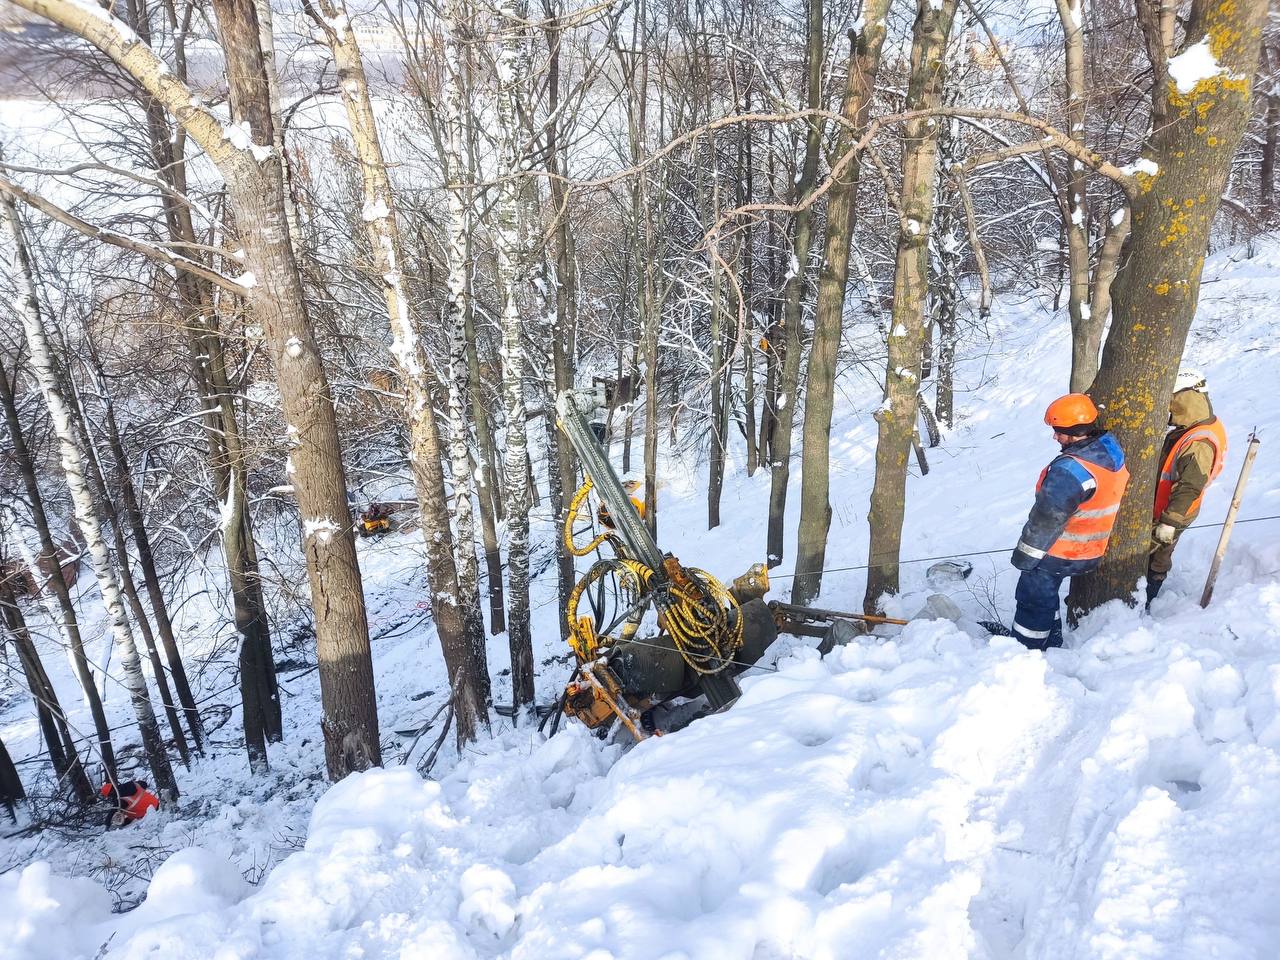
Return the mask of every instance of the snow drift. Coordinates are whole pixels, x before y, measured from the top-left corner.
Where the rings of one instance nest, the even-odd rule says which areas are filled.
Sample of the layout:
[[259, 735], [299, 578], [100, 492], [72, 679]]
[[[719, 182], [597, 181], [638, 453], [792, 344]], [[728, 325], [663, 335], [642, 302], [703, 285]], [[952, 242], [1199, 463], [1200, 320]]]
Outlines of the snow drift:
[[[335, 785], [314, 804], [304, 844], [256, 882], [240, 838], [268, 836], [310, 807], [316, 693], [300, 681], [290, 702], [290, 741], [273, 759], [276, 779], [220, 790], [216, 777], [240, 777], [237, 757], [213, 756], [192, 773], [204, 799], [83, 847], [49, 841], [35, 852], [51, 859], [0, 873], [0, 958], [345, 959], [753, 960], [866, 957], [1048, 960], [1162, 958], [1270, 958], [1280, 955], [1280, 827], [1273, 812], [1280, 789], [1280, 525], [1272, 521], [1239, 526], [1211, 608], [1196, 604], [1217, 531], [1194, 531], [1181, 542], [1173, 576], [1149, 615], [1116, 603], [1095, 613], [1068, 637], [1069, 649], [1040, 654], [946, 621], [915, 622], [896, 636], [864, 639], [823, 659], [801, 641], [781, 640], [732, 710], [625, 751], [572, 726], [548, 741], [528, 730], [503, 730], [427, 782], [405, 767], [369, 772]], [[912, 556], [955, 555], [1014, 543], [1039, 469], [1052, 454], [1039, 415], [1065, 377], [1065, 324], [1034, 311], [1006, 315], [989, 351], [964, 358], [965, 383], [980, 390], [922, 478], [912, 477], [905, 540]], [[1205, 498], [1204, 522], [1222, 518], [1249, 426], [1280, 426], [1270, 388], [1280, 374], [1272, 317], [1280, 294], [1280, 247], [1268, 239], [1251, 259], [1234, 250], [1212, 259], [1187, 360], [1203, 371], [1233, 440], [1225, 474]], [[724, 495], [729, 524], [707, 533], [697, 470], [673, 451], [664, 469], [663, 526], [683, 559], [731, 577], [763, 549], [768, 476], [730, 472]], [[870, 410], [844, 405], [832, 430], [833, 528], [822, 605], [844, 607], [860, 596], [874, 425]], [[429, 632], [409, 620], [375, 647], [382, 715], [407, 721], [431, 704], [411, 694], [442, 684]], [[64, 876], [126, 851], [129, 843], [186, 846], [158, 868], [138, 909], [116, 916], [101, 885]], [[409, 537], [361, 547], [373, 622], [400, 624], [417, 599]], [[1008, 616], [1015, 572], [1001, 556], [980, 558], [973, 580], [951, 591], [967, 618]], [[1280, 467], [1263, 446], [1243, 516], [1280, 514]], [[541, 657], [557, 651], [554, 572], [533, 585]], [[930, 589], [914, 565], [892, 612], [912, 614]], [[564, 681], [551, 667], [538, 680], [542, 690]], [[878, 396], [870, 376], [848, 395]], [[505, 643], [497, 637], [490, 662], [501, 668]]]
[[[1181, 604], [1176, 629], [1119, 606], [1095, 614], [1080, 648], [1040, 655], [1002, 638], [978, 641], [948, 621], [914, 623], [896, 639], [841, 648], [823, 661], [806, 648], [746, 683], [743, 700], [730, 711], [623, 753], [572, 727], [548, 742], [518, 731], [468, 757], [438, 783], [403, 768], [368, 772], [335, 785], [315, 807], [305, 848], [287, 859], [252, 894], [227, 861], [197, 846], [173, 857], [157, 872], [143, 906], [116, 918], [93, 883], [54, 879], [40, 863], [0, 879], [0, 896], [26, 919], [0, 921], [0, 944], [15, 957], [313, 958], [318, 956], [671, 960], [678, 958], [1004, 957], [1067, 958], [1263, 957], [1280, 941], [1274, 897], [1280, 886], [1280, 832], [1272, 813], [1280, 787], [1280, 585], [1247, 584], [1227, 593], [1218, 612]], [[1280, 566], [1280, 549], [1259, 558]]]

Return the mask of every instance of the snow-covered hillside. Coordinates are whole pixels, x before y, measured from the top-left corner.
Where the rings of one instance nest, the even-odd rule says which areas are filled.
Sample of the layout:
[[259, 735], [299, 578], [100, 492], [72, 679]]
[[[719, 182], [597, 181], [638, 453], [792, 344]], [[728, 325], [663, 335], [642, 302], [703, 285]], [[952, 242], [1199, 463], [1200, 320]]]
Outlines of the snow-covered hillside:
[[[197, 766], [182, 807], [100, 840], [0, 841], [5, 862], [33, 861], [0, 874], [0, 957], [316, 958], [345, 957], [675, 960], [798, 958], [1269, 958], [1280, 955], [1280, 827], [1274, 814], [1280, 775], [1280, 520], [1238, 526], [1213, 605], [1202, 611], [1197, 601], [1218, 531], [1211, 526], [1185, 535], [1171, 580], [1149, 616], [1117, 603], [1092, 615], [1058, 652], [1033, 653], [1006, 639], [983, 640], [971, 620], [1011, 616], [1014, 572], [1003, 555], [977, 555], [971, 580], [942, 587], [965, 613], [964, 621], [921, 621], [820, 657], [803, 641], [781, 640], [733, 709], [627, 751], [571, 725], [549, 741], [531, 730], [504, 728], [425, 782], [406, 767], [359, 774], [320, 794], [312, 678], [300, 677], [289, 702], [290, 745], [257, 795], [223, 796], [216, 781], [243, 758], [227, 752]], [[1039, 470], [1055, 451], [1040, 414], [1066, 381], [1067, 339], [1063, 319], [1007, 305], [998, 313], [1000, 354], [975, 342], [963, 367], [962, 423], [932, 452], [931, 474], [910, 481], [905, 558], [975, 554], [1013, 545]], [[1280, 423], [1271, 388], [1280, 378], [1273, 314], [1280, 299], [1280, 243], [1273, 239], [1211, 259], [1186, 361], [1202, 370], [1233, 441], [1225, 474], [1207, 496], [1201, 523], [1222, 519], [1251, 427], [1264, 439], [1241, 516], [1280, 515], [1280, 463], [1268, 449]], [[388, 636], [374, 645], [384, 729], [412, 725], [439, 696], [441, 680], [434, 640], [415, 617], [412, 538], [363, 548], [372, 619]], [[706, 533], [702, 470], [672, 455], [664, 470], [660, 539], [683, 559], [729, 578], [763, 556], [767, 474], [729, 476], [720, 529]], [[833, 437], [833, 533], [821, 605], [852, 610], [861, 599], [877, 388], [869, 372], [848, 375]], [[118, 916], [105, 889], [82, 876], [145, 848], [176, 852], [156, 870], [141, 907]], [[563, 682], [552, 574], [535, 584], [542, 701]], [[913, 614], [931, 591], [923, 563], [908, 565], [896, 612]], [[0, 714], [5, 740], [37, 746], [24, 712]], [[495, 639], [490, 662], [503, 666], [503, 639]], [[773, 595], [790, 588], [784, 563]]]

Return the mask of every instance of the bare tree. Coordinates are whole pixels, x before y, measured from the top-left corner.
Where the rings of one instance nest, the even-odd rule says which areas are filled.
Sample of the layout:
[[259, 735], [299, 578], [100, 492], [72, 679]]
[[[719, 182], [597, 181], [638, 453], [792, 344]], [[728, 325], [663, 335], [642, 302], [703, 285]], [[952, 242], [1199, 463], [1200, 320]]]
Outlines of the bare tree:
[[16, 565], [10, 557], [8, 564], [0, 564], [0, 621], [6, 629], [17, 652], [37, 714], [37, 718], [54, 771], [60, 783], [65, 783], [82, 803], [92, 801], [94, 793], [83, 765], [65, 713], [41, 659], [22, 613], [14, 586]]
[[43, 599], [47, 593], [53, 593], [57, 603], [46, 607], [50, 620], [57, 624], [65, 638], [73, 668], [93, 720], [98, 754], [108, 777], [114, 779], [117, 775], [114, 751], [104, 708], [94, 680], [80, 631], [77, 613], [58, 561], [58, 550], [53, 538], [38, 481], [35, 462], [27, 444], [19, 418], [15, 388], [17, 375], [11, 376], [0, 366], [0, 399], [9, 433], [9, 448], [14, 458], [27, 495], [27, 506], [40, 543], [40, 553], [29, 566], [33, 578], [38, 578], [37, 591]]
[[[803, 603], [815, 596], [820, 589], [831, 516], [829, 497], [829, 454], [831, 421], [849, 270], [850, 244], [857, 216], [856, 200], [862, 165], [856, 157], [843, 174], [836, 177], [829, 192], [826, 233], [812, 343], [806, 377], [807, 393], [802, 444], [804, 463], [793, 601]], [[863, 29], [850, 37], [852, 46], [841, 112], [847, 122], [839, 127], [834, 154], [838, 161], [846, 157], [857, 133], [866, 127], [884, 41], [889, 0], [871, 0], [863, 7]]]
[[527, 66], [527, 7], [522, 0], [505, 0], [500, 10], [501, 45], [497, 62], [498, 86], [498, 119], [500, 131], [503, 180], [498, 198], [496, 236], [499, 282], [503, 298], [502, 335], [503, 391], [506, 417], [505, 487], [508, 554], [508, 609], [507, 624], [511, 661], [513, 700], [517, 710], [534, 703], [534, 680], [529, 601], [529, 513], [531, 505], [524, 375], [525, 359], [522, 337], [521, 288], [527, 278], [528, 250], [521, 233], [522, 174], [526, 165], [520, 117]]
[[7, 236], [3, 267], [20, 285], [20, 296], [14, 305], [20, 316], [33, 367], [58, 440], [63, 470], [71, 496], [77, 525], [84, 536], [115, 642], [120, 652], [123, 678], [139, 728], [147, 761], [158, 787], [176, 797], [177, 788], [148, 693], [139, 656], [91, 493], [85, 479], [84, 455], [76, 439], [69, 406], [63, 396], [61, 382], [43, 324], [30, 261], [14, 203], [7, 194], [0, 197], [0, 225]]
[[[1264, 0], [1194, 0], [1181, 45], [1175, 47], [1173, 13], [1161, 17], [1138, 6], [1153, 70], [1152, 102], [1153, 130], [1137, 166], [1139, 185], [1132, 199], [1133, 230], [1128, 260], [1116, 280], [1112, 325], [1104, 347], [1100, 369], [1091, 392], [1126, 453], [1131, 478], [1103, 564], [1096, 574], [1074, 579], [1068, 607], [1076, 615], [1117, 597], [1133, 602], [1133, 591], [1147, 567], [1159, 451], [1176, 374], [1198, 301], [1201, 274], [1211, 229], [1235, 154], [1250, 115], [1251, 80], [1257, 67], [1262, 23], [1268, 9]], [[1206, 52], [1214, 65], [1213, 72], [1191, 70], [1188, 64], [1204, 63]], [[1169, 64], [1190, 51], [1196, 51], [1172, 73]]]
[[433, 615], [449, 672], [459, 743], [472, 740], [488, 722], [486, 698], [488, 683], [482, 620], [478, 617], [478, 595], [475, 591], [474, 549], [469, 471], [455, 460], [454, 512], [472, 558], [469, 594], [465, 602], [461, 598], [453, 535], [447, 512], [440, 434], [431, 394], [429, 361], [414, 323], [404, 280], [405, 253], [396, 216], [396, 202], [384, 158], [360, 50], [342, 0], [316, 0], [305, 7], [326, 36], [334, 61], [363, 185], [363, 219], [393, 338], [392, 350], [403, 386], [410, 441], [409, 461], [413, 472], [433, 603]]
[[142, 513], [116, 417], [114, 403], [95, 349], [90, 341], [89, 354], [98, 383], [98, 391], [103, 407], [103, 417], [110, 451], [115, 463], [116, 485], [126, 521], [130, 530], [167, 666], [182, 708], [184, 721], [197, 750], [202, 748], [202, 733], [199, 714], [177, 643], [149, 538], [143, 520]]
[[[803, 309], [809, 265], [812, 229], [812, 213], [806, 205], [796, 212], [792, 226], [792, 243], [783, 296], [781, 323], [781, 367], [768, 446], [768, 459], [771, 475], [768, 528], [766, 549], [768, 566], [775, 566], [782, 562], [785, 513], [795, 416], [799, 401], [802, 341]], [[822, 104], [822, 70], [824, 59], [824, 21], [822, 0], [809, 0], [807, 5], [806, 92], [808, 109], [817, 110]], [[798, 201], [811, 191], [816, 183], [821, 149], [822, 124], [816, 117], [807, 120], [803, 166], [795, 183], [794, 195]]]
[[[905, 506], [907, 467], [916, 422], [929, 268], [929, 242], [934, 214], [939, 123], [936, 117], [922, 117], [905, 123], [902, 169], [901, 207], [885, 380], [885, 401], [876, 415], [878, 426], [875, 477], [868, 516], [870, 531], [868, 579], [863, 608], [874, 612], [882, 596], [898, 592], [898, 563]], [[907, 110], [936, 110], [941, 100], [946, 48], [958, 0], [919, 0], [914, 27], [906, 103]]]

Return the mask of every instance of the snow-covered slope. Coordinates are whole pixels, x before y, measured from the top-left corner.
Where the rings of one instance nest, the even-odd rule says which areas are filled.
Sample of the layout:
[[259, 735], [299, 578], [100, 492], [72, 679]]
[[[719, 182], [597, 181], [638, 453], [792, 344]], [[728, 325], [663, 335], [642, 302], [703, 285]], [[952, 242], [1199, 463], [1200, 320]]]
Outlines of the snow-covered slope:
[[[1058, 652], [1032, 653], [1003, 638], [985, 642], [950, 621], [915, 622], [895, 636], [862, 641], [821, 660], [805, 643], [782, 640], [769, 667], [752, 672], [734, 709], [625, 752], [571, 726], [549, 741], [526, 729], [503, 730], [427, 782], [403, 767], [366, 773], [331, 788], [313, 808], [305, 844], [251, 887], [239, 851], [223, 848], [238, 829], [264, 831], [252, 807], [218, 814], [154, 874], [145, 903], [120, 917], [98, 885], [38, 863], [0, 876], [0, 957], [355, 957], [639, 960], [725, 958], [1268, 958], [1280, 955], [1280, 827], [1273, 813], [1280, 783], [1280, 521], [1238, 526], [1214, 603], [1205, 611], [1196, 603], [1218, 532], [1210, 527], [1185, 536], [1172, 578], [1150, 616], [1117, 603], [1092, 615]], [[1016, 537], [1039, 469], [1055, 451], [1039, 417], [1065, 380], [1066, 324], [1041, 312], [1005, 309], [995, 343], [972, 346], [963, 373], [962, 421], [932, 456], [931, 474], [911, 479], [904, 556], [913, 559], [1008, 547]], [[1212, 259], [1187, 362], [1203, 370], [1233, 441], [1225, 475], [1207, 496], [1202, 522], [1221, 520], [1250, 427], [1264, 438], [1242, 516], [1280, 515], [1280, 466], [1266, 445], [1280, 421], [1270, 390], [1280, 377], [1272, 314], [1280, 298], [1280, 245], [1270, 240], [1249, 260], [1238, 250]], [[665, 471], [660, 533], [668, 549], [727, 578], [762, 554], [767, 475], [729, 477], [721, 529], [705, 533], [701, 472], [673, 457]], [[876, 389], [871, 374], [852, 373], [842, 385], [846, 401], [833, 432], [833, 531], [828, 566], [855, 568], [864, 561]], [[1010, 615], [1014, 574], [1003, 555], [975, 557], [975, 577], [950, 591], [968, 618]], [[399, 698], [421, 682], [412, 668], [437, 656], [415, 633], [375, 649], [380, 680]], [[408, 596], [386, 557], [365, 570], [376, 605], [393, 622]], [[861, 600], [862, 571], [846, 568], [826, 575], [822, 605], [851, 608]], [[556, 652], [554, 584], [547, 576], [534, 589], [544, 653]], [[173, 842], [181, 824], [163, 814], [132, 829], [130, 843]], [[931, 589], [914, 563], [897, 609], [912, 614]], [[539, 680], [545, 699], [563, 678], [550, 663]]]

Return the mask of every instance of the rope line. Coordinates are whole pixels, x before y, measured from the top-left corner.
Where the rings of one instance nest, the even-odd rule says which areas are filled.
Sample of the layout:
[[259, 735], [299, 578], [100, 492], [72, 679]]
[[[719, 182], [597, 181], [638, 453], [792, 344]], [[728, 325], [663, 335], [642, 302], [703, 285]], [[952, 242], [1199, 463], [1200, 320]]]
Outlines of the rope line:
[[[1000, 548], [988, 550], [965, 552], [956, 552], [935, 556], [894, 561], [877, 564], [866, 564], [820, 569], [789, 574], [770, 574], [770, 581], [788, 579], [803, 575], [861, 570], [880, 566], [903, 565], [959, 558], [1011, 553], [1014, 548]], [[1257, 522], [1280, 520], [1280, 514], [1271, 516], [1237, 519], [1235, 525]], [[1225, 521], [1210, 523], [1198, 524], [1185, 528], [1184, 532], [1193, 530], [1219, 528], [1225, 526]]]
[[[897, 565], [903, 565], [959, 558], [1011, 553], [1012, 547], [979, 551], [957, 552], [929, 557], [898, 560]], [[872, 568], [873, 563], [840, 567], [826, 568], [805, 573], [828, 573], [852, 571]], [[76, 729], [72, 739], [78, 748], [82, 742], [91, 747], [96, 743], [97, 733], [87, 734]], [[778, 672], [776, 667], [758, 664], [748, 664], [729, 658], [723, 658], [723, 662], [740, 666], [744, 668]], [[224, 693], [237, 688], [240, 683], [234, 683], [196, 700], [197, 705], [206, 703]], [[1280, 515], [1236, 519], [1235, 525], [1280, 520]], [[49, 756], [46, 750], [13, 762], [15, 766], [35, 762]], [[1221, 528], [1225, 525], [1225, 521], [1191, 525], [1184, 531]], [[632, 638], [628, 642], [636, 645], [669, 652], [669, 648], [651, 644]], [[136, 721], [128, 721], [107, 729], [111, 732], [136, 726]], [[770, 575], [771, 580], [791, 579], [801, 574], [788, 574]], [[534, 609], [559, 600], [558, 596], [551, 600], [535, 606]]]

